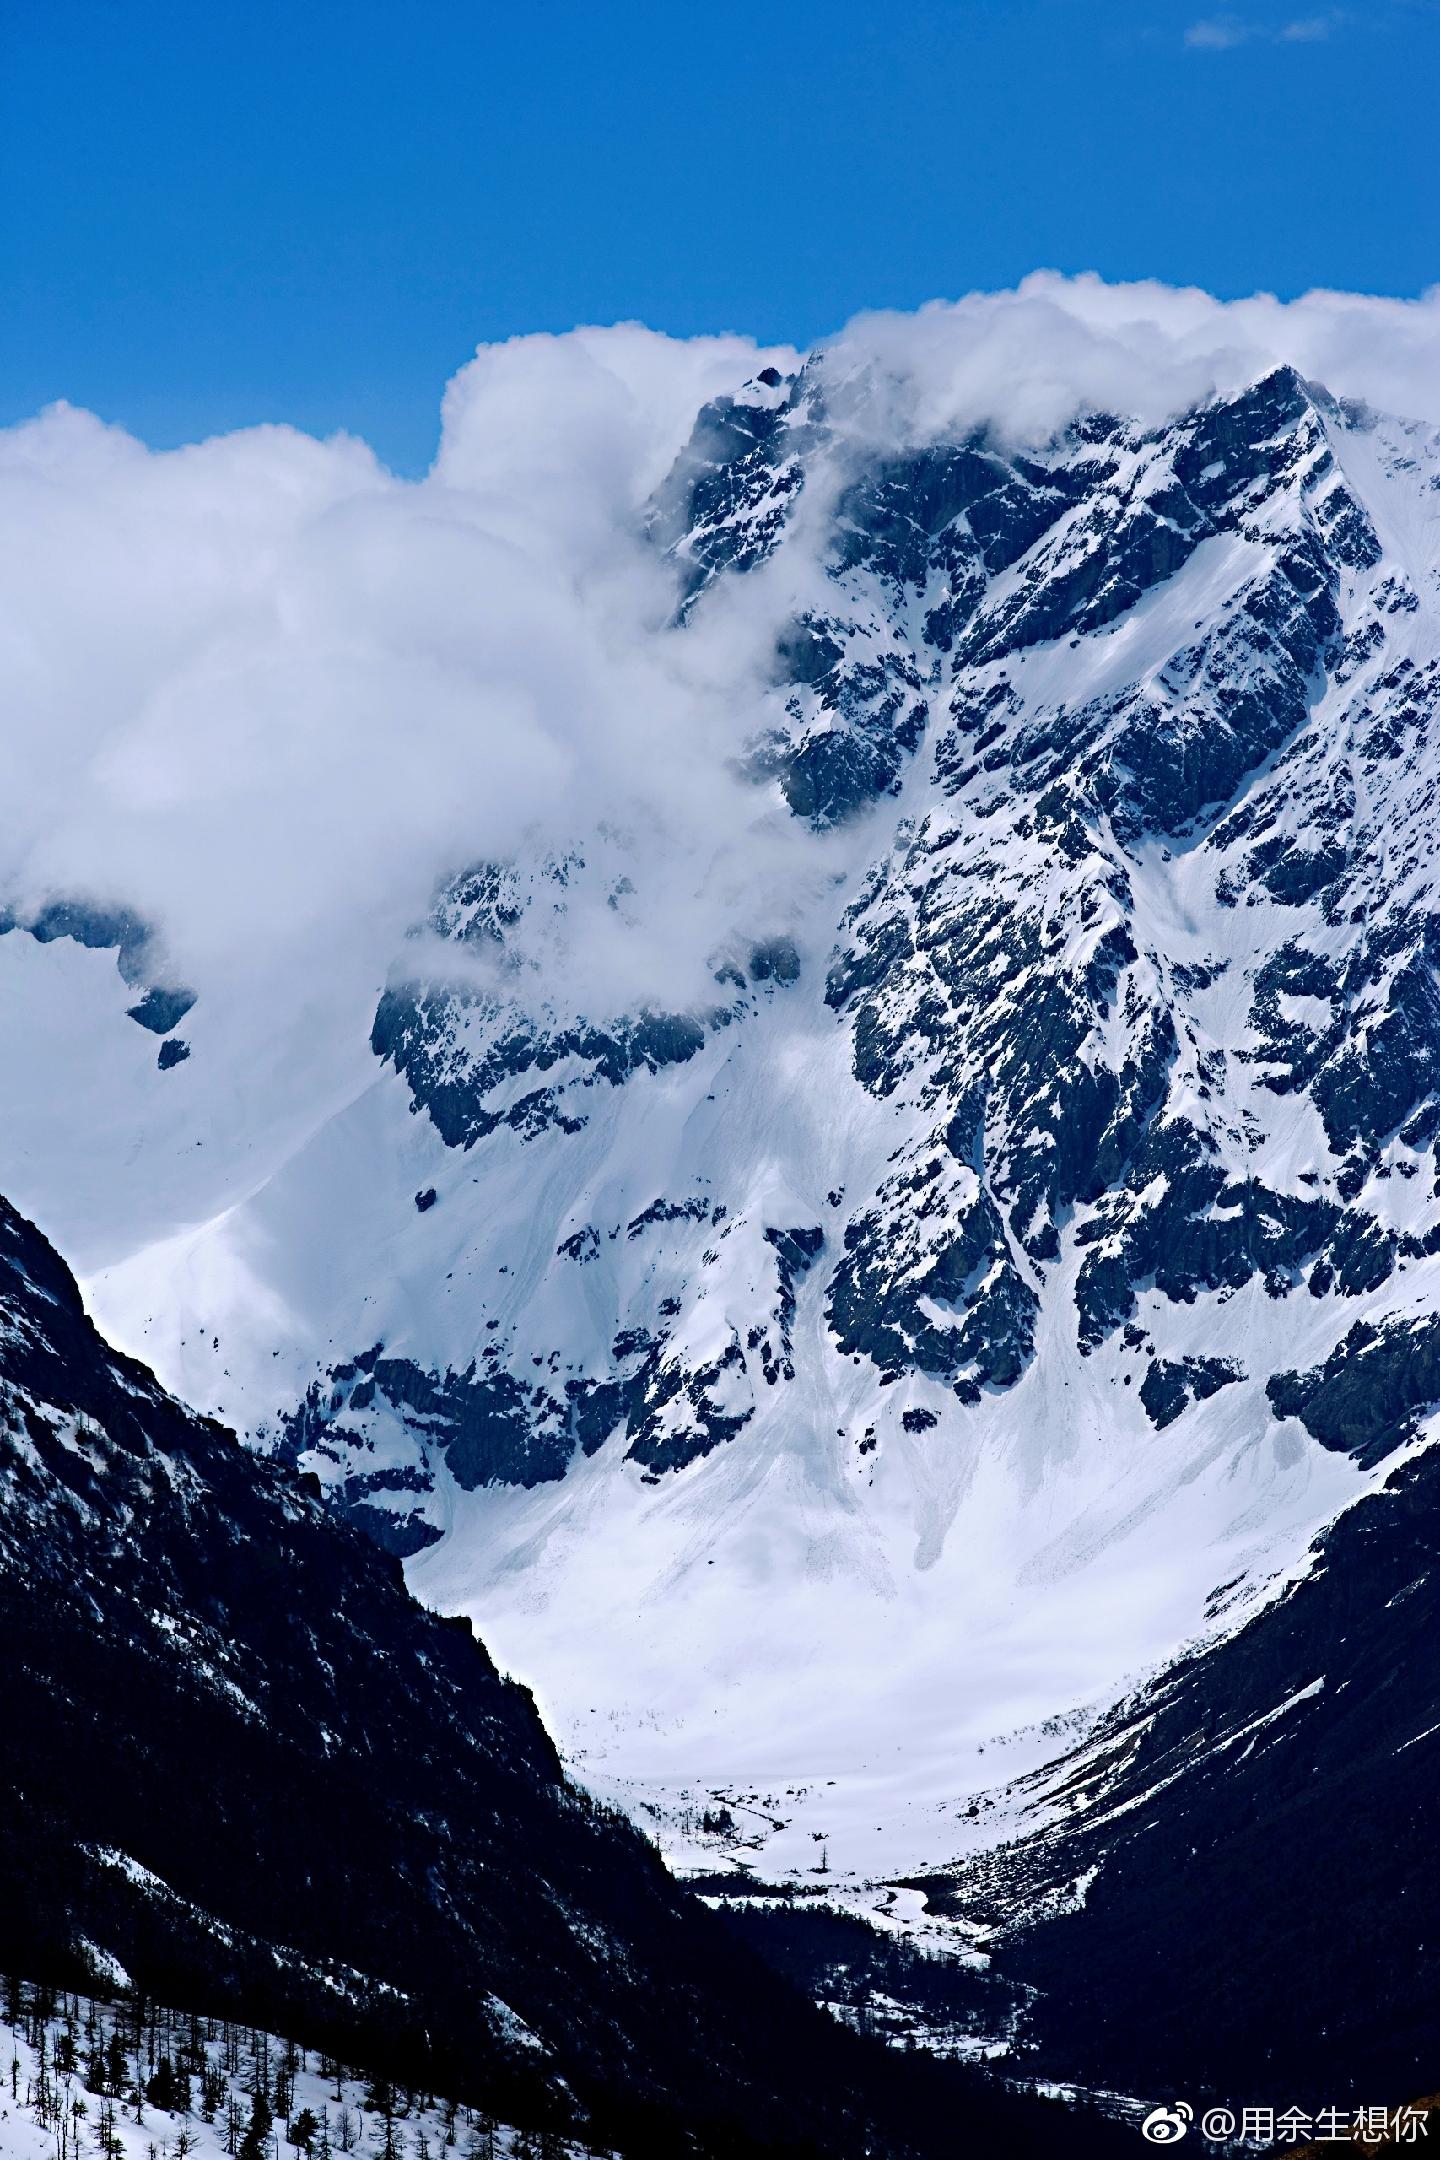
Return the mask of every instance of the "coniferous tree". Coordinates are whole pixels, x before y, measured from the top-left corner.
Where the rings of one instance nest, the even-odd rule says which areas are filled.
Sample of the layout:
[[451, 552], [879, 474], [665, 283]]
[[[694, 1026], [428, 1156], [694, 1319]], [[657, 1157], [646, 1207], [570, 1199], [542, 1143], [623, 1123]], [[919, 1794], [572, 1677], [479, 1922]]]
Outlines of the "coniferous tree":
[[310, 2108], [304, 2107], [290, 2124], [287, 2132], [289, 2143], [307, 2155], [313, 2153], [316, 2137], [320, 2127], [318, 2119]]
[[180, 2084], [169, 2056], [161, 2054], [154, 2072], [145, 2085], [145, 2098], [156, 2108], [168, 2113], [178, 2112], [180, 2108]]
[[250, 2119], [238, 2148], [238, 2160], [269, 2160], [269, 2139], [274, 2120], [273, 2113], [264, 2085], [258, 2086], [253, 2096]]
[[401, 2160], [400, 2134], [398, 2128], [396, 2094], [388, 2081], [382, 2081], [371, 2087], [374, 2097], [368, 2104], [381, 2115], [381, 2142], [378, 2148], [378, 2160]]
[[118, 2028], [113, 2028], [107, 2042], [105, 2056], [105, 2091], [114, 2096], [118, 2096], [124, 2092], [127, 2080], [128, 2066], [124, 2040]]
[[97, 2128], [97, 2149], [103, 2160], [120, 2160], [124, 2150], [123, 2143], [118, 2132], [114, 2101], [107, 2097], [102, 2105]]
[[36, 2017], [31, 2024], [31, 2044], [36, 2060], [36, 2074], [32, 2090], [32, 2103], [43, 2125], [48, 2115], [51, 2095], [50, 2064], [47, 2026]]
[[396, 2099], [393, 2087], [388, 2080], [374, 2076], [369, 2083], [362, 2105], [369, 2112], [386, 2117], [393, 2116], [396, 2111]]
[[475, 2117], [467, 2160], [498, 2160], [498, 2127], [494, 2118], [487, 2112], [482, 2112]]
[[243, 2128], [243, 2114], [238, 2099], [233, 2091], [229, 2091], [226, 2096], [225, 2145], [226, 2154], [230, 2156], [238, 2155]]

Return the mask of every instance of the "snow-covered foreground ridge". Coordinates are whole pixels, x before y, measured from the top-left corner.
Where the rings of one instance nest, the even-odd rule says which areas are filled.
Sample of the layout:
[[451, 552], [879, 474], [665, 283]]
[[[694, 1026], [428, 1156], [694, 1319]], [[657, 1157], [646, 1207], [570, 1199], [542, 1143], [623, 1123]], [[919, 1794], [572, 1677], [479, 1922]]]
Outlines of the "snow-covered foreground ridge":
[[[420, 489], [389, 482], [359, 449], [267, 434], [157, 460], [62, 413], [6, 439], [7, 481], [33, 527], [17, 708], [45, 720], [22, 745], [5, 1020], [13, 1102], [0, 1180], [86, 1267], [96, 1316], [182, 1394], [316, 1471], [340, 1505], [402, 1551], [422, 1596], [470, 1612], [595, 1779], [683, 1812], [712, 1789], [753, 1800], [775, 1865], [892, 1874], [958, 1848], [964, 1797], [1054, 1749], [1042, 1721], [1112, 1691], [1273, 1578], [1424, 1424], [1437, 1395], [1437, 914], [1432, 848], [1440, 581], [1439, 309], [1319, 297], [1292, 308], [1039, 279], [1016, 296], [861, 324], [811, 359], [615, 331], [503, 347], [456, 379], [437, 471]], [[77, 534], [101, 560], [77, 592]]]
[[0, 2021], [4, 2076], [0, 2099], [0, 2153], [18, 2160], [217, 2160], [240, 2153], [250, 2160], [278, 2160], [293, 2153], [314, 2160], [349, 2154], [420, 2160], [607, 2160], [603, 2148], [505, 2126], [490, 2113], [365, 2075], [326, 2055], [238, 2022], [177, 2012], [131, 1997], [103, 2000], [8, 1979]]

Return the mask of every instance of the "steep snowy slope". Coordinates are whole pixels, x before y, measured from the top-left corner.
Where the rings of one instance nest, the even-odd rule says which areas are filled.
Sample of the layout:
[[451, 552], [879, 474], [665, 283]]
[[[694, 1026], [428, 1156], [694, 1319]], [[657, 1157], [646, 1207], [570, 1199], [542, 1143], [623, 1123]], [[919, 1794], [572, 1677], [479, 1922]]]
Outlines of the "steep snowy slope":
[[[943, 1856], [955, 1807], [992, 1780], [996, 1742], [1021, 1769], [1051, 1749], [1038, 1723], [1108, 1692], [1244, 1602], [1379, 1471], [1392, 1435], [1336, 1416], [1358, 1361], [1393, 1363], [1406, 1417], [1429, 1415], [1428, 1363], [1407, 1354], [1440, 1291], [1433, 713], [1440, 676], [1440, 447], [1429, 428], [1340, 400], [1289, 366], [1239, 366], [1211, 393], [1131, 419], [1095, 408], [1038, 433], [973, 424], [907, 395], [901, 356], [853, 344], [763, 368], [705, 407], [628, 527], [670, 579], [662, 665], [735, 722], [713, 847], [694, 860], [695, 914], [661, 836], [609, 812], [443, 861], [409, 947], [302, 1086], [283, 1038], [272, 1047], [284, 1131], [232, 1091], [236, 1039], [223, 983], [145, 981], [199, 992], [177, 1027], [191, 1055], [126, 1087], [97, 1181], [112, 1208], [123, 1126], [143, 1127], [154, 1236], [123, 1258], [114, 1235], [86, 1237], [94, 1309], [179, 1390], [321, 1478], [332, 1503], [401, 1553], [423, 1598], [472, 1613], [596, 1780], [678, 1819], [707, 1790], [750, 1801], [767, 1862], [890, 1876]], [[107, 957], [22, 914], [0, 953], [41, 1011], [40, 969], [87, 970], [99, 1074], [145, 1047]], [[706, 981], [617, 991], [609, 950], [652, 930], [667, 895]], [[57, 1173], [16, 1161], [36, 1205]], [[191, 1163], [224, 1134], [209, 1184]]]

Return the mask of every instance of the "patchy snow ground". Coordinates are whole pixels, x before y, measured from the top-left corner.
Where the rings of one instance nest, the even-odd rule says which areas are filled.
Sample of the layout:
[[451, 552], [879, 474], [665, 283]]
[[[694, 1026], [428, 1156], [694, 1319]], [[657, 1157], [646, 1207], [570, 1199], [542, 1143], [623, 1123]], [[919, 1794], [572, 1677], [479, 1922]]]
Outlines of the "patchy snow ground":
[[[338, 2071], [315, 2053], [253, 2028], [147, 2008], [144, 2037], [137, 2053], [132, 2005], [20, 1986], [20, 2003], [0, 2005], [0, 2152], [6, 2160], [80, 2160], [107, 2153], [107, 2160], [225, 2160], [252, 2119], [257, 2084], [284, 2101], [263, 2144], [276, 2160], [320, 2160], [349, 2153], [370, 2160], [387, 2149], [383, 2094], [390, 2093], [389, 2138], [393, 2160], [584, 2160], [591, 2153], [608, 2160], [603, 2150], [516, 2130], [471, 2107], [376, 2084], [349, 2069]], [[148, 2085], [162, 2057], [184, 2067], [190, 2105], [165, 2109], [138, 2092], [137, 2063]], [[104, 2058], [117, 2037], [124, 2062], [123, 2080], [92, 2079], [91, 2054]]]

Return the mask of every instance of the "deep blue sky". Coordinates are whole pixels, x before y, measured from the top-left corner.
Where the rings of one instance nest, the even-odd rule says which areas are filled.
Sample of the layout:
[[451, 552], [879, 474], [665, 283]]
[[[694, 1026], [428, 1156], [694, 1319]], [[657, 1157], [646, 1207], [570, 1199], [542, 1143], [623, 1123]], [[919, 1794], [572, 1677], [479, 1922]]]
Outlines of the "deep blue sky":
[[401, 470], [423, 469], [433, 447], [441, 385], [480, 340], [632, 316], [678, 333], [733, 328], [808, 343], [857, 310], [1012, 283], [1034, 266], [1201, 283], [1225, 295], [1327, 284], [1409, 295], [1440, 279], [1433, 96], [1440, 73], [1440, 8], [1430, 0], [1362, 0], [1350, 11], [1307, 0], [883, 0], [512, 0], [10, 0], [0, 38], [0, 422], [64, 395], [163, 444], [257, 419], [360, 430]]

